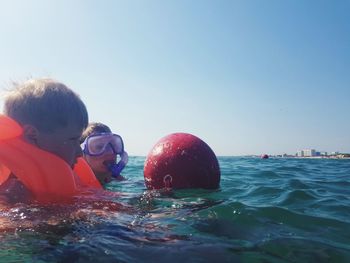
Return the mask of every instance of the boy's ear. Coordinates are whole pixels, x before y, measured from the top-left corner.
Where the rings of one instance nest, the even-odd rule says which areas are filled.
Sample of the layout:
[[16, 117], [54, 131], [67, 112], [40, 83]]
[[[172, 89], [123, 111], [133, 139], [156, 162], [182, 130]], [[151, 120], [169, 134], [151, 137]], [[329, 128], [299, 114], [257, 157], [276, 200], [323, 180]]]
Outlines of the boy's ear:
[[23, 137], [25, 141], [31, 144], [37, 145], [37, 141], [39, 133], [38, 129], [35, 127], [29, 124], [26, 124], [22, 126], [23, 130]]

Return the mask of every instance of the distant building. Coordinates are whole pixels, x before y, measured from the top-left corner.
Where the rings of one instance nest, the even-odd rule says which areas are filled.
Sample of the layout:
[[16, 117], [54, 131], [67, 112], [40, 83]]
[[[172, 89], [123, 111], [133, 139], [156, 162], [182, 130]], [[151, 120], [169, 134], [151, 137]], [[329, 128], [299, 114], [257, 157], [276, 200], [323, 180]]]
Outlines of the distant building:
[[318, 151], [317, 153], [315, 149], [305, 149], [303, 150], [297, 151], [296, 156], [299, 157], [310, 157], [319, 156], [320, 154]]
[[330, 152], [332, 153], [316, 151], [315, 149], [303, 149], [305, 150], [300, 150], [294, 155], [297, 157], [310, 157], [329, 158], [350, 158], [350, 153], [339, 153], [338, 151]]
[[297, 151], [296, 156], [299, 157], [304, 157], [304, 153], [303, 150], [299, 150], [301, 151]]
[[316, 156], [316, 150], [314, 149], [305, 149], [307, 150], [303, 150], [304, 154], [304, 157], [311, 157]]

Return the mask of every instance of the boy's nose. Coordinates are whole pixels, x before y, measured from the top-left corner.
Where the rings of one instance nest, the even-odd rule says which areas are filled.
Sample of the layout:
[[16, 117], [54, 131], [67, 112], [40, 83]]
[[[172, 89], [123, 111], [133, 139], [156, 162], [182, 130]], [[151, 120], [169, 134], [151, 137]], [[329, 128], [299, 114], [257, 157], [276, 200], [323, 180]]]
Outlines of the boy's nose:
[[80, 144], [79, 147], [76, 148], [76, 157], [80, 157], [83, 156], [83, 152], [81, 146], [80, 148]]
[[105, 153], [109, 153], [107, 154], [114, 153], [115, 152], [113, 147], [112, 144], [109, 143], [106, 147]]

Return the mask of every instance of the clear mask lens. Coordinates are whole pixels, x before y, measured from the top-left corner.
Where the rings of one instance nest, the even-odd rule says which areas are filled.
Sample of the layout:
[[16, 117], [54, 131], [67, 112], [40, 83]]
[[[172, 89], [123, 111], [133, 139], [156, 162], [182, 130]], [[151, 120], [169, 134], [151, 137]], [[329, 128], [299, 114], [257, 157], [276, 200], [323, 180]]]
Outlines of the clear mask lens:
[[122, 154], [124, 151], [124, 147], [122, 138], [118, 135], [114, 134], [107, 133], [109, 134], [99, 134], [93, 135], [88, 137], [83, 144], [83, 149], [84, 153], [89, 155], [96, 156], [104, 154], [104, 153], [112, 150], [115, 154]]

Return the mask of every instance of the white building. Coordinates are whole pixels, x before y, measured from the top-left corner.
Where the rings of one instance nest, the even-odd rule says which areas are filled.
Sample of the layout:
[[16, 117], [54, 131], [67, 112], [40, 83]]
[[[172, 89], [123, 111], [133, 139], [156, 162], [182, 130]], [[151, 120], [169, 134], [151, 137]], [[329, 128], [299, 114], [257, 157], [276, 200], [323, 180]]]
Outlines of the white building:
[[311, 157], [316, 156], [316, 150], [314, 149], [307, 149], [303, 150], [304, 153], [304, 157]]
[[301, 151], [297, 151], [296, 156], [299, 157], [303, 157], [304, 155], [304, 154], [303, 150], [299, 150]]
[[299, 157], [312, 157], [317, 155], [316, 152], [316, 150], [314, 149], [303, 149], [305, 150], [301, 150], [296, 153], [296, 156]]

